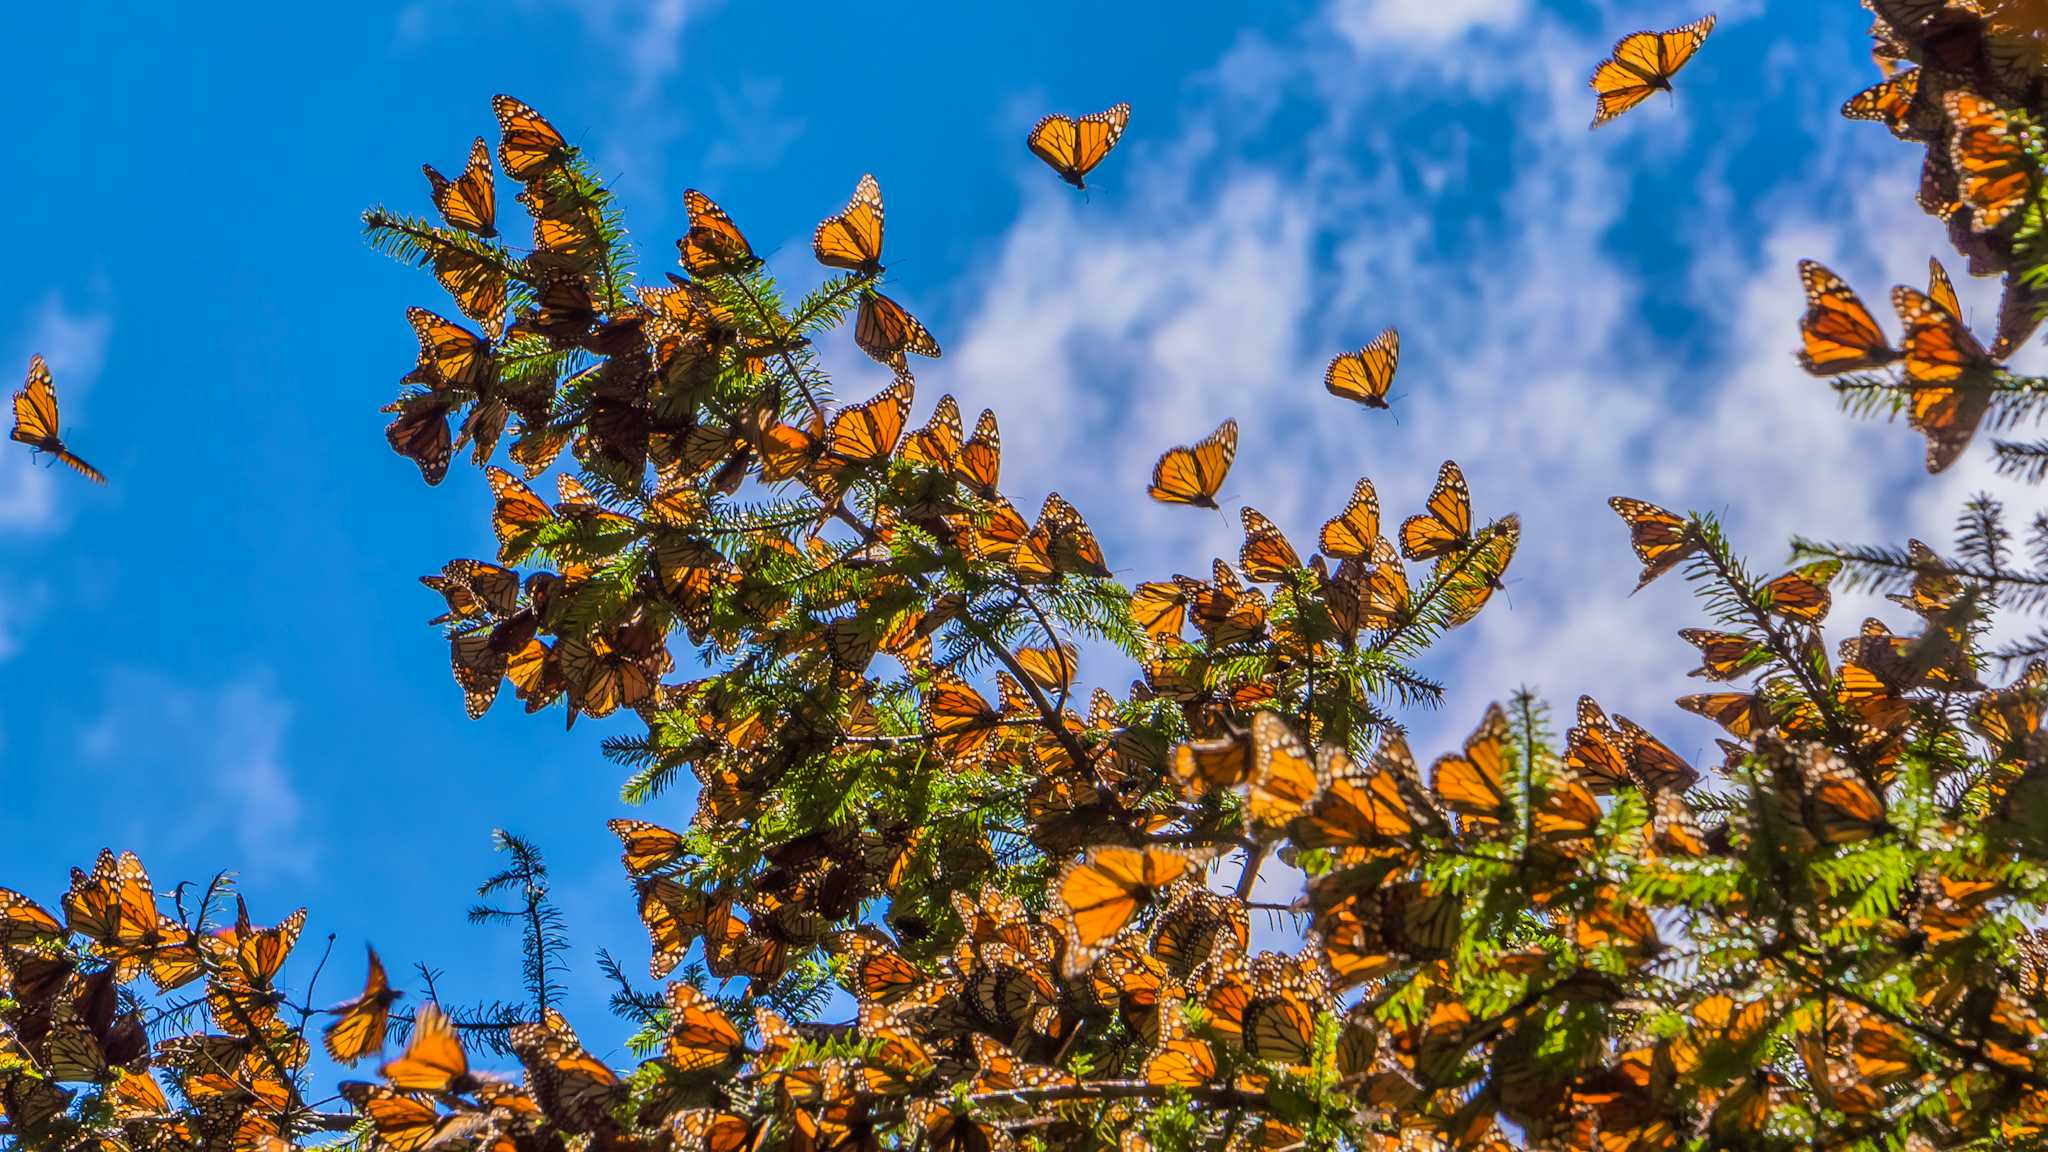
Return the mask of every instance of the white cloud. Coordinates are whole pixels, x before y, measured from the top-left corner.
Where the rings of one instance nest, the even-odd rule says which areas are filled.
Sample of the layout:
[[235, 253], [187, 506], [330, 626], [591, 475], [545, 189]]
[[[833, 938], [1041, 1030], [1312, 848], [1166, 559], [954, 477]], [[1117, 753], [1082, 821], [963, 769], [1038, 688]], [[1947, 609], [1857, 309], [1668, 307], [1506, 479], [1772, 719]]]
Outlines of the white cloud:
[[[1444, 98], [1439, 77], [1399, 66], [1361, 77], [1353, 63], [1305, 54], [1324, 117], [1303, 156], [1261, 164], [1223, 160], [1216, 140], [1234, 128], [1227, 106], [1124, 164], [1118, 200], [1085, 203], [1033, 183], [1021, 216], [977, 282], [982, 289], [920, 405], [945, 388], [1005, 415], [1006, 476], [1021, 498], [1056, 486], [1093, 519], [1126, 582], [1206, 569], [1210, 555], [1235, 556], [1237, 518], [1146, 504], [1140, 495], [1153, 456], [1235, 414], [1242, 424], [1239, 460], [1222, 496], [1267, 511], [1304, 551], [1360, 474], [1372, 476], [1390, 518], [1418, 509], [1443, 458], [1463, 464], [1480, 514], [1519, 513], [1524, 537], [1504, 602], [1449, 640], [1427, 666], [1451, 685], [1445, 713], [1409, 715], [1423, 752], [1463, 735], [1485, 703], [1527, 683], [1565, 709], [1582, 691], [1659, 728], [1684, 752], [1711, 751], [1710, 726], [1672, 710], [1691, 651], [1673, 632], [1702, 621], [1676, 577], [1637, 596], [1625, 532], [1604, 501], [1621, 493], [1728, 516], [1730, 532], [1759, 569], [1782, 561], [1790, 535], [1882, 542], [1911, 531], [1940, 542], [1965, 493], [1986, 480], [1977, 466], [1931, 482], [1920, 472], [1918, 439], [1902, 427], [1853, 423], [1795, 362], [1799, 257], [1829, 259], [1880, 308], [1890, 282], [1924, 278], [1925, 257], [1947, 246], [1911, 203], [1916, 158], [1908, 149], [1833, 120], [1813, 126], [1822, 146], [1782, 173], [1762, 210], [1727, 185], [1728, 157], [1746, 141], [1738, 128], [1691, 142], [1705, 162], [1678, 153], [1701, 102], [1655, 106], [1604, 136], [1588, 136], [1583, 69], [1605, 46], [1519, 5], [1347, 3], [1330, 11], [1340, 30], [1451, 36], [1521, 21], [1514, 34], [1463, 53], [1476, 83]], [[1391, 323], [1402, 327], [1404, 351], [1394, 417], [1349, 409], [1321, 392], [1323, 363]], [[1292, 45], [1238, 44], [1218, 71], [1219, 106], [1249, 98], [1233, 80]], [[1636, 189], [1692, 164], [1694, 186], [1643, 209]], [[1631, 248], [1647, 237], [1674, 247], [1652, 267]], [[1966, 286], [1983, 317], [1995, 307], [1985, 286]], [[1848, 630], [1873, 603], [1858, 600], [1839, 611]], [[1448, 188], [1456, 207], [1432, 213], [1434, 190]]]
[[1329, 18], [1341, 35], [1363, 52], [1402, 47], [1436, 48], [1479, 30], [1498, 31], [1520, 22], [1527, 6], [1525, 0], [1335, 0]]
[[641, 106], [652, 103], [664, 82], [681, 66], [683, 55], [683, 33], [692, 16], [708, 6], [703, 0], [569, 0], [597, 34], [622, 50], [627, 58], [629, 83], [628, 104]]
[[127, 671], [111, 677], [108, 703], [80, 736], [81, 767], [98, 795], [127, 797], [133, 787], [164, 800], [148, 814], [153, 829], [175, 828], [184, 849], [227, 838], [237, 856], [234, 866], [297, 874], [311, 871], [319, 854], [304, 825], [303, 803], [284, 754], [292, 710], [264, 675], [247, 676], [210, 688], [175, 682], [158, 674]]

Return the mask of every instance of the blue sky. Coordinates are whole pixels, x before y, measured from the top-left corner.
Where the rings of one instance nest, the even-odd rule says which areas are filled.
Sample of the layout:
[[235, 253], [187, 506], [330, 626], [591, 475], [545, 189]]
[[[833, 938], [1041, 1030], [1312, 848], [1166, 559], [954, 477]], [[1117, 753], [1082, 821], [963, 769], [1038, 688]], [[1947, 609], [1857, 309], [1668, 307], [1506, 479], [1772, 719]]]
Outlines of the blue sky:
[[[1827, 259], [1874, 302], [1945, 247], [1911, 202], [1917, 160], [1876, 126], [1840, 121], [1834, 107], [1874, 78], [1854, 0], [1739, 0], [1669, 99], [1591, 135], [1585, 74], [1617, 34], [1700, 15], [1667, 0], [1329, 0], [1323, 3], [919, 5], [886, 20], [872, 6], [528, 1], [326, 6], [244, 4], [75, 14], [59, 4], [0, 9], [0, 39], [19, 46], [1, 75], [15, 223], [0, 278], [0, 367], [42, 351], [56, 374], [73, 445], [112, 478], [103, 491], [0, 452], [0, 882], [55, 902], [66, 873], [108, 845], [138, 850], [161, 885], [235, 868], [260, 920], [311, 904], [310, 941], [338, 933], [337, 961], [315, 999], [349, 994], [366, 937], [393, 963], [445, 966], [451, 1000], [516, 993], [516, 942], [462, 920], [498, 825], [542, 844], [577, 938], [571, 1012], [593, 1039], [614, 1039], [590, 953], [604, 944], [638, 970], [646, 951], [603, 820], [624, 812], [598, 741], [630, 722], [562, 724], [506, 706], [467, 722], [418, 575], [490, 548], [485, 483], [465, 466], [432, 491], [384, 445], [379, 408], [413, 359], [406, 305], [440, 306], [430, 279], [377, 257], [359, 238], [363, 208], [428, 209], [421, 161], [454, 171], [503, 90], [539, 107], [616, 182], [652, 275], [668, 264], [686, 185], [714, 194], [788, 277], [812, 283], [808, 230], [872, 170], [889, 202], [891, 288], [932, 326], [948, 356], [921, 372], [919, 419], [942, 389], [1002, 416], [1008, 484], [1026, 506], [1055, 484], [1090, 516], [1127, 582], [1196, 570], [1236, 547], [1235, 519], [1137, 500], [1153, 455], [1238, 416], [1244, 443], [1225, 497], [1255, 503], [1302, 542], [1366, 473], [1394, 513], [1418, 506], [1445, 456], [1464, 464], [1481, 514], [1520, 513], [1525, 537], [1504, 604], [1448, 645], [1432, 668], [1454, 684], [1445, 712], [1408, 718], [1432, 754], [1495, 696], [1528, 682], [1565, 707], [1582, 690], [1657, 727], [1680, 750], [1712, 749], [1707, 730], [1669, 708], [1690, 664], [1672, 629], [1693, 622], [1677, 584], [1636, 596], [1624, 538], [1601, 501], [1618, 492], [1719, 512], [1760, 563], [1777, 561], [1791, 532], [1862, 540], [1941, 531], [1963, 494], [1990, 484], [1975, 464], [1930, 482], [1906, 429], [1849, 424], [1792, 362], [1801, 255]], [[1118, 99], [1135, 107], [1129, 134], [1083, 200], [1024, 152], [1022, 134], [1044, 110], [1090, 111]], [[1343, 408], [1320, 391], [1322, 364], [1390, 324], [1404, 333], [1397, 421]], [[851, 396], [882, 379], [847, 341], [825, 351]], [[1994, 286], [1962, 285], [1979, 325], [1993, 317]], [[643, 815], [681, 823], [687, 800], [673, 796]]]

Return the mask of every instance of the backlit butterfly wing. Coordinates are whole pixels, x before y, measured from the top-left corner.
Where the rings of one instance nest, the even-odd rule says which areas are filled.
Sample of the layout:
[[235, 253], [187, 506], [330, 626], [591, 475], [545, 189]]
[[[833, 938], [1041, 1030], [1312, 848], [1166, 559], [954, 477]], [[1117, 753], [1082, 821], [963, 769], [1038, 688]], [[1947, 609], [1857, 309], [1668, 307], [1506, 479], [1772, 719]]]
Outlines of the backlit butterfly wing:
[[1952, 131], [1948, 156], [1959, 178], [1959, 196], [1973, 211], [1972, 229], [1980, 233], [1996, 230], [2017, 214], [2029, 201], [2034, 177], [2034, 161], [2027, 149], [2024, 130], [1999, 106], [1966, 90], [1949, 91], [1944, 100]]
[[1314, 756], [1296, 733], [1275, 712], [1257, 712], [1252, 725], [1252, 763], [1245, 805], [1246, 817], [1255, 835], [1267, 839], [1301, 814], [1317, 792], [1320, 783]]
[[390, 1007], [401, 995], [390, 987], [386, 972], [374, 949], [369, 949], [367, 975], [362, 993], [353, 1000], [327, 1011], [340, 1017], [323, 1032], [323, 1045], [330, 1056], [340, 1063], [352, 1065], [373, 1052], [381, 1051], [386, 1033]]
[[499, 94], [493, 98], [493, 106], [501, 131], [499, 159], [506, 173], [519, 181], [531, 181], [564, 162], [570, 151], [564, 139], [549, 122], [529, 106], [511, 96]]
[[1324, 382], [1327, 391], [1341, 398], [1357, 401], [1369, 407], [1383, 409], [1389, 407], [1386, 398], [1398, 366], [1400, 350], [1398, 331], [1390, 326], [1371, 342], [1356, 352], [1342, 354], [1333, 359], [1327, 368]]
[[858, 346], [876, 360], [890, 364], [898, 363], [905, 352], [936, 359], [941, 355], [941, 347], [925, 326], [894, 300], [878, 292], [870, 291], [864, 295], [856, 317], [855, 338]]
[[956, 479], [985, 500], [998, 496], [998, 483], [1000, 475], [1001, 443], [997, 421], [993, 410], [984, 409], [978, 418], [973, 435], [960, 447], [957, 459], [952, 469]]
[[813, 247], [817, 260], [826, 266], [848, 269], [863, 277], [874, 277], [882, 271], [881, 259], [884, 230], [884, 210], [879, 185], [872, 175], [864, 175], [846, 206], [841, 212], [821, 222], [814, 233]]
[[495, 187], [489, 147], [481, 136], [474, 141], [466, 169], [457, 180], [451, 181], [430, 165], [422, 165], [436, 207], [448, 224], [483, 237], [495, 236]]
[[9, 437], [38, 451], [48, 453], [95, 483], [106, 483], [103, 474], [70, 451], [60, 438], [59, 408], [52, 377], [42, 357], [38, 354], [32, 355], [25, 385], [13, 396], [14, 426]]
[[582, 1133], [594, 1132], [611, 1124], [610, 1109], [624, 1091], [616, 1073], [589, 1053], [565, 1028], [554, 1028], [546, 1022], [514, 1024], [507, 1037], [525, 1070], [528, 1090], [548, 1120], [568, 1131]]
[[1411, 560], [1421, 560], [1444, 556], [1464, 549], [1472, 543], [1469, 492], [1461, 470], [1454, 461], [1446, 461], [1440, 468], [1438, 480], [1427, 505], [1426, 513], [1410, 517], [1403, 523], [1400, 534], [1402, 554]]
[[516, 564], [532, 550], [535, 534], [554, 521], [553, 510], [528, 487], [508, 472], [492, 467], [485, 471], [496, 498], [492, 519], [493, 529], [501, 543], [500, 564]]
[[1434, 766], [1432, 786], [1440, 802], [1460, 817], [1461, 830], [1496, 830], [1509, 826], [1514, 815], [1508, 795], [1506, 745], [1510, 733], [1506, 715], [1497, 704], [1490, 706], [1480, 724], [1466, 740], [1462, 754], [1445, 755]]
[[1159, 1040], [1144, 1064], [1145, 1080], [1152, 1085], [1191, 1088], [1210, 1085], [1217, 1077], [1218, 1065], [1216, 1057], [1208, 1042], [1197, 1036], [1186, 1018], [1182, 1000], [1162, 998], [1157, 1006]]
[[1913, 69], [1892, 77], [1854, 96], [1842, 106], [1842, 116], [1854, 120], [1867, 120], [1883, 123], [1900, 139], [1911, 139], [1910, 120], [1922, 73], [1919, 69]]
[[913, 381], [907, 372], [899, 371], [892, 386], [868, 401], [842, 409], [833, 420], [827, 440], [827, 450], [834, 459], [853, 464], [884, 462], [894, 450], [904, 428], [913, 396]]
[[386, 1063], [379, 1071], [392, 1088], [403, 1092], [464, 1093], [478, 1083], [471, 1073], [453, 1022], [436, 1004], [429, 1002], [421, 1007], [415, 1019], [411, 1038], [405, 1051], [398, 1059]]
[[624, 866], [630, 875], [641, 875], [679, 858], [684, 849], [681, 835], [664, 827], [644, 821], [625, 819], [612, 819], [607, 826], [622, 841]]
[[1610, 57], [1597, 66], [1589, 82], [1597, 96], [1596, 115], [1591, 126], [1597, 128], [1626, 112], [1657, 91], [1670, 91], [1672, 78], [1687, 63], [1713, 30], [1716, 17], [1712, 13], [1697, 21], [1662, 33], [1635, 32], [1616, 42]]
[[1122, 930], [1166, 888], [1185, 877], [1196, 876], [1213, 855], [1158, 845], [1139, 847], [1112, 845], [1095, 847], [1063, 868], [1054, 885], [1061, 907], [1062, 925], [1068, 940], [1063, 966], [1070, 977], [1087, 970]]
[[670, 1015], [667, 1039], [667, 1056], [678, 1071], [687, 1073], [718, 1067], [734, 1059], [745, 1050], [739, 1031], [712, 1000], [694, 986], [679, 980], [668, 987], [667, 1000]]
[[1801, 260], [1800, 273], [1808, 305], [1800, 325], [1802, 344], [1799, 361], [1810, 374], [1825, 376], [1879, 367], [1899, 358], [1871, 313], [1849, 286], [1826, 267], [1813, 260]]
[[1913, 388], [1908, 415], [1910, 425], [1927, 437], [1927, 470], [1938, 473], [1954, 462], [1968, 446], [1989, 403], [1988, 381], [1997, 366], [1961, 321], [1928, 296], [1906, 286], [1895, 287], [1892, 301], [1905, 327], [1904, 356], [1906, 380]]
[[1937, 307], [1959, 322], [1963, 320], [1963, 309], [1953, 282], [1938, 259], [1929, 257], [1929, 284], [1927, 295]]
[[1211, 435], [1193, 445], [1172, 448], [1162, 455], [1155, 464], [1148, 496], [1159, 502], [1188, 504], [1208, 508], [1216, 508], [1215, 497], [1233, 461], [1237, 445], [1238, 430], [1235, 419], [1226, 419]]
[[1248, 579], [1262, 583], [1272, 583], [1286, 580], [1291, 572], [1301, 567], [1300, 557], [1276, 525], [1261, 513], [1248, 506], [1240, 510], [1245, 539], [1240, 552], [1240, 565]]
[[1645, 566], [1636, 587], [1638, 591], [1698, 550], [1703, 542], [1690, 523], [1655, 505], [1631, 498], [1615, 497], [1608, 502], [1629, 526], [1632, 547]]
[[1340, 560], [1369, 558], [1380, 533], [1380, 509], [1375, 490], [1369, 479], [1360, 478], [1347, 506], [1341, 514], [1325, 523], [1319, 537], [1320, 550], [1326, 555]]
[[759, 263], [750, 244], [728, 215], [704, 193], [690, 188], [684, 195], [689, 224], [686, 234], [678, 243], [681, 264], [691, 275], [708, 277], [744, 271]]
[[925, 728], [932, 736], [935, 747], [951, 761], [973, 761], [985, 751], [994, 736], [1000, 717], [982, 695], [953, 672], [934, 670], [930, 687], [924, 694], [920, 709]]
[[932, 416], [924, 427], [912, 433], [904, 443], [901, 457], [906, 463], [921, 464], [951, 473], [957, 465], [963, 446], [962, 424], [958, 404], [949, 393], [941, 397]]
[[1830, 559], [1811, 563], [1777, 577], [1767, 583], [1762, 590], [1769, 598], [1769, 609], [1773, 613], [1810, 624], [1819, 624], [1827, 615], [1831, 607], [1830, 583], [1841, 567], [1841, 561]]
[[1057, 114], [1045, 116], [1034, 126], [1027, 139], [1029, 149], [1059, 173], [1062, 179], [1079, 189], [1086, 189], [1085, 178], [1112, 150], [1128, 123], [1130, 112], [1129, 103], [1119, 103], [1109, 108], [1077, 119]]

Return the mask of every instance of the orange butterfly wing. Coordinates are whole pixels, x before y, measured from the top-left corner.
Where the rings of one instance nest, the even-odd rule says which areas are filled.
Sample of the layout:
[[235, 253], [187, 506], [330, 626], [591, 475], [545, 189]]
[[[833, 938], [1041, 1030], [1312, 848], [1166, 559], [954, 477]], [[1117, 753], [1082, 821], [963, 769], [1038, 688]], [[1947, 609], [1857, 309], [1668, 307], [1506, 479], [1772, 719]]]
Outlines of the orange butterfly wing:
[[1398, 331], [1390, 326], [1371, 342], [1356, 352], [1342, 354], [1332, 360], [1327, 369], [1324, 382], [1327, 391], [1338, 397], [1357, 401], [1373, 408], [1387, 409], [1386, 397], [1398, 367], [1400, 348]]
[[1209, 436], [1191, 446], [1174, 447], [1163, 454], [1155, 464], [1148, 494], [1155, 501], [1186, 504], [1208, 508], [1217, 507], [1214, 497], [1223, 482], [1234, 459], [1239, 429], [1234, 419], [1227, 419]]
[[1829, 269], [1815, 261], [1803, 260], [1799, 268], [1808, 306], [1801, 323], [1802, 348], [1799, 359], [1808, 372], [1817, 375], [1831, 375], [1883, 366], [1899, 358], [1873, 316], [1854, 291]]
[[1028, 148], [1059, 173], [1062, 179], [1077, 188], [1086, 189], [1085, 178], [1113, 149], [1128, 123], [1130, 112], [1129, 103], [1119, 103], [1103, 111], [1078, 118], [1055, 114], [1044, 117], [1034, 126], [1027, 139]]
[[1685, 66], [1711, 33], [1716, 17], [1711, 14], [1697, 21], [1663, 33], [1637, 32], [1624, 37], [1614, 45], [1611, 56], [1596, 67], [1589, 83], [1597, 95], [1596, 115], [1591, 127], [1599, 127], [1631, 109], [1657, 91], [1670, 91], [1672, 77]]

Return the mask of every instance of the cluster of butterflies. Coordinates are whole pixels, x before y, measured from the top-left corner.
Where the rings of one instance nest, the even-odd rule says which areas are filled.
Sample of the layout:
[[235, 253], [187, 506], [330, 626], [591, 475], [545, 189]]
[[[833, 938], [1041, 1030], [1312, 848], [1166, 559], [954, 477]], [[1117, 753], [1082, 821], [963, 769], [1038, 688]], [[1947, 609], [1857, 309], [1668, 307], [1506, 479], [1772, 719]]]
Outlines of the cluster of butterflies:
[[1926, 436], [1928, 470], [1939, 473], [1962, 455], [1992, 405], [2005, 360], [2037, 330], [2048, 297], [2013, 270], [2015, 241], [2035, 202], [2044, 140], [2024, 108], [2039, 93], [2040, 53], [2030, 34], [1968, 0], [1865, 0], [1877, 17], [1872, 32], [1887, 79], [1848, 100], [1841, 110], [1846, 118], [1882, 122], [1900, 139], [1926, 145], [1918, 203], [1944, 223], [1973, 276], [2006, 275], [1994, 338], [1988, 348], [1971, 333], [1946, 270], [1932, 261], [1929, 289], [1895, 288], [1891, 299], [1905, 332], [1895, 349], [1872, 314], [1840, 278], [1814, 261], [1800, 265], [1809, 307], [1802, 322], [1802, 364], [1816, 376], [1848, 376], [1847, 386], [1868, 385], [1872, 374], [1897, 369], [1896, 387], [1910, 424]]

